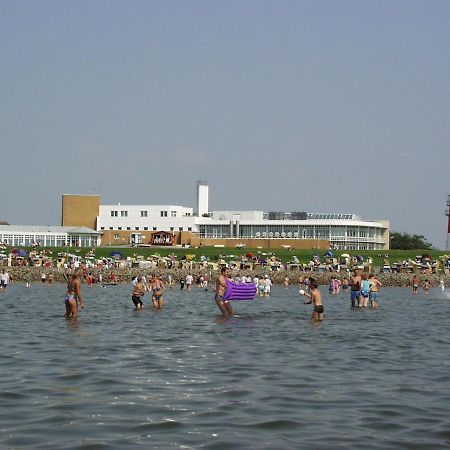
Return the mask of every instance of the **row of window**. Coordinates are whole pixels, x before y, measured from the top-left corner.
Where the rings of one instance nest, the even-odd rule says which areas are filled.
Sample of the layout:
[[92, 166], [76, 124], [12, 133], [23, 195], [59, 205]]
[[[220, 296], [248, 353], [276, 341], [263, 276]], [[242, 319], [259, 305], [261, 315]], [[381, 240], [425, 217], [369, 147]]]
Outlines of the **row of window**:
[[[233, 234], [237, 237], [247, 238], [274, 237], [281, 237], [296, 238], [301, 237], [305, 239], [318, 239], [355, 238], [363, 238], [371, 240], [382, 238], [382, 230], [373, 228], [353, 226], [344, 227], [330, 226], [312, 226], [308, 227], [292, 226], [279, 226], [257, 225], [245, 226], [241, 225], [241, 227], [233, 226]], [[200, 233], [205, 236], [210, 236], [225, 237], [230, 236], [231, 230], [229, 225], [200, 225]]]
[[310, 220], [320, 219], [318, 220], [351, 220], [355, 217], [354, 216], [353, 214], [326, 214], [308, 213], [306, 217]]
[[[111, 210], [110, 212], [110, 216], [113, 217], [119, 217], [119, 211], [117, 210]], [[140, 211], [140, 217], [148, 217], [148, 212], [147, 210], [144, 210]], [[128, 217], [128, 211], [124, 210], [120, 211], [120, 217]], [[165, 211], [163, 210], [161, 211], [160, 212], [160, 217], [168, 217], [168, 215], [169, 211]], [[177, 211], [170, 211], [170, 217], [177, 217]], [[191, 214], [186, 212], [185, 216], [190, 216]]]
[[6, 243], [7, 245], [20, 246], [30, 246], [36, 243], [42, 246], [55, 247], [66, 246], [64, 245], [87, 247], [97, 244], [97, 236], [83, 235], [68, 235], [26, 234], [0, 234], [0, 242]]
[[[144, 226], [146, 227], [133, 227], [135, 228], [129, 227], [124, 227], [118, 226], [120, 227], [114, 227], [110, 226], [110, 227], [106, 229], [113, 230], [126, 230], [131, 231], [129, 230], [142, 231], [148, 231], [150, 227]], [[158, 227], [152, 227], [152, 231], [161, 231], [156, 228]], [[178, 231], [184, 231], [184, 227], [178, 227]], [[174, 231], [176, 227], [170, 227], [170, 231]], [[187, 231], [192, 231], [192, 227], [187, 227]], [[101, 226], [101, 230], [105, 230], [106, 228]]]
[[[119, 215], [119, 211], [115, 210], [110, 211], [111, 217], [118, 217]], [[120, 211], [120, 217], [128, 217], [128, 211]]]
[[[235, 235], [231, 236], [230, 232], [215, 229], [211, 230], [204, 230], [200, 231], [200, 237], [225, 238], [233, 237], [246, 239], [273, 238], [316, 239], [325, 239], [333, 241], [331, 242], [336, 242], [336, 238], [330, 237], [329, 235], [317, 233], [308, 232], [304, 229], [302, 233], [296, 232], [257, 232], [253, 234], [242, 232]], [[369, 240], [374, 242], [377, 239], [373, 237], [366, 237], [353, 235], [349, 234], [347, 237], [343, 236], [339, 236], [339, 239], [350, 239], [357, 240], [362, 239]]]

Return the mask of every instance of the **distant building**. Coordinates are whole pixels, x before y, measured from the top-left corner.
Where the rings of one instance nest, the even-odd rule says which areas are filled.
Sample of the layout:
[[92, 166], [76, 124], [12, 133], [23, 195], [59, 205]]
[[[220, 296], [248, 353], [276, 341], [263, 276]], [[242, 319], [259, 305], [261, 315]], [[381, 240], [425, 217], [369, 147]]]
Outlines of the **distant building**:
[[93, 247], [99, 245], [101, 240], [101, 233], [85, 227], [51, 226], [0, 225], [0, 243], [12, 246], [28, 246], [37, 245], [45, 247], [65, 246], [82, 247]]
[[202, 180], [197, 184], [197, 204], [195, 208], [176, 205], [134, 205], [126, 204], [102, 205], [98, 195], [77, 195], [63, 194], [62, 199], [62, 226], [84, 226], [95, 230], [102, 234], [101, 245], [138, 244], [151, 244], [155, 232], [165, 232], [165, 241], [168, 242], [167, 233], [171, 234], [173, 243], [197, 246], [216, 245], [233, 246], [243, 243], [249, 247], [279, 248], [284, 247], [312, 249], [316, 248], [325, 249], [330, 247], [343, 250], [389, 250], [389, 222], [385, 220], [371, 221], [363, 220], [354, 214], [323, 214], [300, 211], [287, 213], [278, 211], [271, 212], [255, 211], [208, 211], [209, 192], [208, 184]]

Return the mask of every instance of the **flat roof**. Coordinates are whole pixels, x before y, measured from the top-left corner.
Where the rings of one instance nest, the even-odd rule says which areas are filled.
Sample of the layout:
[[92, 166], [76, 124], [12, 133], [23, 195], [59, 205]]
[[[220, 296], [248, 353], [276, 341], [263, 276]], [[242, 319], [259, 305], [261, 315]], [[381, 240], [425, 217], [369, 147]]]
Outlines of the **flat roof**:
[[12, 233], [16, 232], [21, 233], [59, 233], [82, 234], [102, 234], [97, 231], [84, 226], [80, 227], [62, 226], [56, 226], [50, 225], [46, 226], [38, 225], [0, 225], [0, 232], [5, 232]]

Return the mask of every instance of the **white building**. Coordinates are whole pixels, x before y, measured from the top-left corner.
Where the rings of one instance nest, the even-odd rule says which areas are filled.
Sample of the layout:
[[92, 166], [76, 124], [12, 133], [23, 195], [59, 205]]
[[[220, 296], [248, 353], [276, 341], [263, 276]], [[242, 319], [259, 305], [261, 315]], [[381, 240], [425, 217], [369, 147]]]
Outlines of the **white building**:
[[303, 212], [291, 212], [235, 211], [208, 211], [208, 202], [209, 194], [207, 182], [197, 182], [197, 202], [195, 213], [193, 208], [173, 205], [100, 205], [97, 220], [97, 230], [101, 232], [112, 231], [129, 232], [131, 243], [142, 243], [142, 233], [161, 231], [176, 233], [187, 231], [195, 234], [204, 239], [264, 239], [329, 240], [331, 246], [341, 249], [366, 250], [389, 249], [389, 222], [385, 220], [373, 221], [363, 220], [354, 214], [314, 214]]
[[84, 227], [50, 226], [7, 225], [0, 225], [0, 242], [6, 245], [13, 246], [31, 246], [35, 244], [45, 247], [65, 246], [80, 247], [91, 247], [99, 245], [101, 240], [101, 233], [91, 229]]

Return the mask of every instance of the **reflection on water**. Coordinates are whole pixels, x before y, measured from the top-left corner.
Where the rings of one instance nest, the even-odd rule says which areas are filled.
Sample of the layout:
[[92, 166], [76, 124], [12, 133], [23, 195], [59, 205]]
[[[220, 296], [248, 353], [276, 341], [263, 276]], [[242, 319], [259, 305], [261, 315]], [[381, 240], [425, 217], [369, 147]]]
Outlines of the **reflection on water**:
[[85, 289], [87, 308], [79, 311], [78, 321], [63, 319], [65, 286], [56, 284], [52, 287], [11, 285], [1, 297], [0, 408], [1, 445], [7, 448], [162, 448], [253, 448], [257, 449], [326, 448], [442, 448], [450, 446], [448, 418], [450, 412], [449, 339], [450, 304], [447, 291], [431, 290], [429, 295], [412, 296], [410, 289], [383, 289], [378, 310], [356, 310], [350, 308], [347, 295], [331, 296], [322, 288], [326, 317], [323, 323], [311, 324], [311, 305], [303, 305], [295, 288], [275, 287], [270, 298], [234, 304], [237, 317], [225, 318], [219, 315], [212, 294], [199, 290], [166, 292], [164, 309], [154, 312], [146, 296], [146, 308], [137, 312], [131, 302], [129, 286]]

